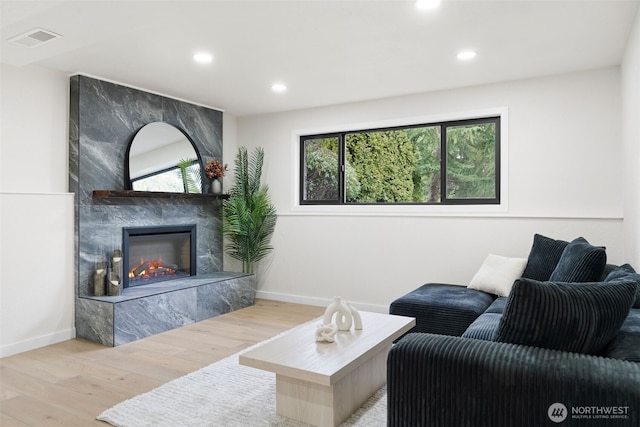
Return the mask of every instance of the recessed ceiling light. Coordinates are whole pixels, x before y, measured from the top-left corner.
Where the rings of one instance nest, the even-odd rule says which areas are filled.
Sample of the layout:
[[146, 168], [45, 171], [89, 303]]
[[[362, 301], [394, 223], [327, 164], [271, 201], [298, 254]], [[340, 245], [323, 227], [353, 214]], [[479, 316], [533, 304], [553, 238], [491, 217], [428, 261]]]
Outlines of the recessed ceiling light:
[[441, 0], [418, 0], [416, 1], [415, 2], [415, 7], [422, 10], [431, 10], [435, 9], [439, 7], [441, 3]]
[[462, 51], [457, 54], [457, 59], [462, 60], [469, 60], [474, 58], [478, 55], [477, 54], [475, 51], [471, 50], [464, 50], [466, 51]]
[[210, 54], [205, 52], [200, 52], [195, 54], [194, 53], [193, 59], [197, 62], [202, 64], [211, 63], [214, 57]]
[[287, 86], [285, 84], [281, 83], [274, 83], [272, 86], [272, 90], [275, 92], [283, 92], [287, 90]]

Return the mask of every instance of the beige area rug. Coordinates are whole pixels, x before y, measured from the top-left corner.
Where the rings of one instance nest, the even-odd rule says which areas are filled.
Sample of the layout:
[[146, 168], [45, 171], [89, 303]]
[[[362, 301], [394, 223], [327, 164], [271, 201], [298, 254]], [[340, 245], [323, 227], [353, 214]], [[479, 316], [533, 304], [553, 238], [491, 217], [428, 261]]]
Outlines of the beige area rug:
[[[97, 418], [117, 427], [236, 427], [268, 426], [273, 427], [300, 427], [308, 425], [275, 414], [275, 374], [244, 366], [239, 365], [238, 356], [244, 352], [250, 350], [253, 346], [218, 362], [170, 382], [148, 392], [122, 402], [100, 414]], [[386, 426], [387, 410], [386, 386], [377, 392], [355, 413], [341, 426], [345, 427], [360, 426], [365, 427]]]

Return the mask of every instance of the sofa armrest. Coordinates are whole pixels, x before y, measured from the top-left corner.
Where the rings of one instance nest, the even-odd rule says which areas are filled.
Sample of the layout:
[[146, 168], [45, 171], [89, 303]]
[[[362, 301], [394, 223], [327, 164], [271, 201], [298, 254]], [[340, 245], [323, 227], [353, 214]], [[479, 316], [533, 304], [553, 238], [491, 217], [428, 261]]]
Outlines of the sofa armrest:
[[[428, 426], [433, 427], [444, 426], [532, 426], [560, 425], [551, 421], [548, 411], [552, 403], [564, 404], [566, 419], [561, 426], [640, 426], [640, 364], [618, 360], [511, 344], [423, 333], [412, 333], [400, 340], [391, 350], [388, 357], [388, 426]], [[556, 418], [561, 414], [560, 410], [555, 410]]]

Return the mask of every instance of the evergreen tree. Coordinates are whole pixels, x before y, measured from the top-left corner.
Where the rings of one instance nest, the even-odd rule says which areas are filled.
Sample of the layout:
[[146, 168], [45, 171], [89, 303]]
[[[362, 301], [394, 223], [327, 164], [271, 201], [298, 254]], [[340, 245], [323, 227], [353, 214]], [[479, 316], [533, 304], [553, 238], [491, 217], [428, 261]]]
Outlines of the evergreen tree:
[[[337, 138], [324, 138], [315, 140], [307, 140], [305, 144], [306, 161], [305, 200], [337, 200], [339, 196], [338, 178], [339, 174]], [[358, 197], [360, 190], [360, 185], [355, 169], [348, 163], [345, 169], [345, 178], [347, 183], [346, 194], [347, 200], [354, 200]]]
[[420, 203], [427, 202], [440, 202], [440, 182], [441, 144], [440, 140], [441, 136], [441, 131], [439, 126], [428, 126], [430, 127], [413, 128], [407, 129], [407, 134], [414, 146], [417, 160], [413, 175], [414, 186], [413, 201]]
[[362, 203], [391, 202], [412, 202], [413, 191], [414, 187], [413, 176], [417, 159], [414, 147], [404, 130], [354, 133], [346, 135], [346, 153], [347, 161], [355, 168], [360, 184], [360, 193], [356, 201]]
[[495, 198], [495, 125], [491, 123], [471, 125], [447, 128], [447, 197], [462, 199], [469, 198]]

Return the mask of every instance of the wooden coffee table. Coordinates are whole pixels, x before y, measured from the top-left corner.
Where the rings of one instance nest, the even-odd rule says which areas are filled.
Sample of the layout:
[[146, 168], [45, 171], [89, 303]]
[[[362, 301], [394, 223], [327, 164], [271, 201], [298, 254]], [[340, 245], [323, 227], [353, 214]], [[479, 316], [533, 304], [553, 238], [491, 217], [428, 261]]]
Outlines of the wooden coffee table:
[[294, 328], [283, 335], [239, 356], [240, 364], [276, 373], [276, 410], [277, 414], [318, 426], [337, 426], [341, 424], [381, 387], [386, 383], [386, 360], [393, 341], [415, 326], [415, 318], [367, 312], [360, 312], [363, 324], [363, 330], [339, 331], [333, 343], [315, 341], [315, 331], [323, 318]]

